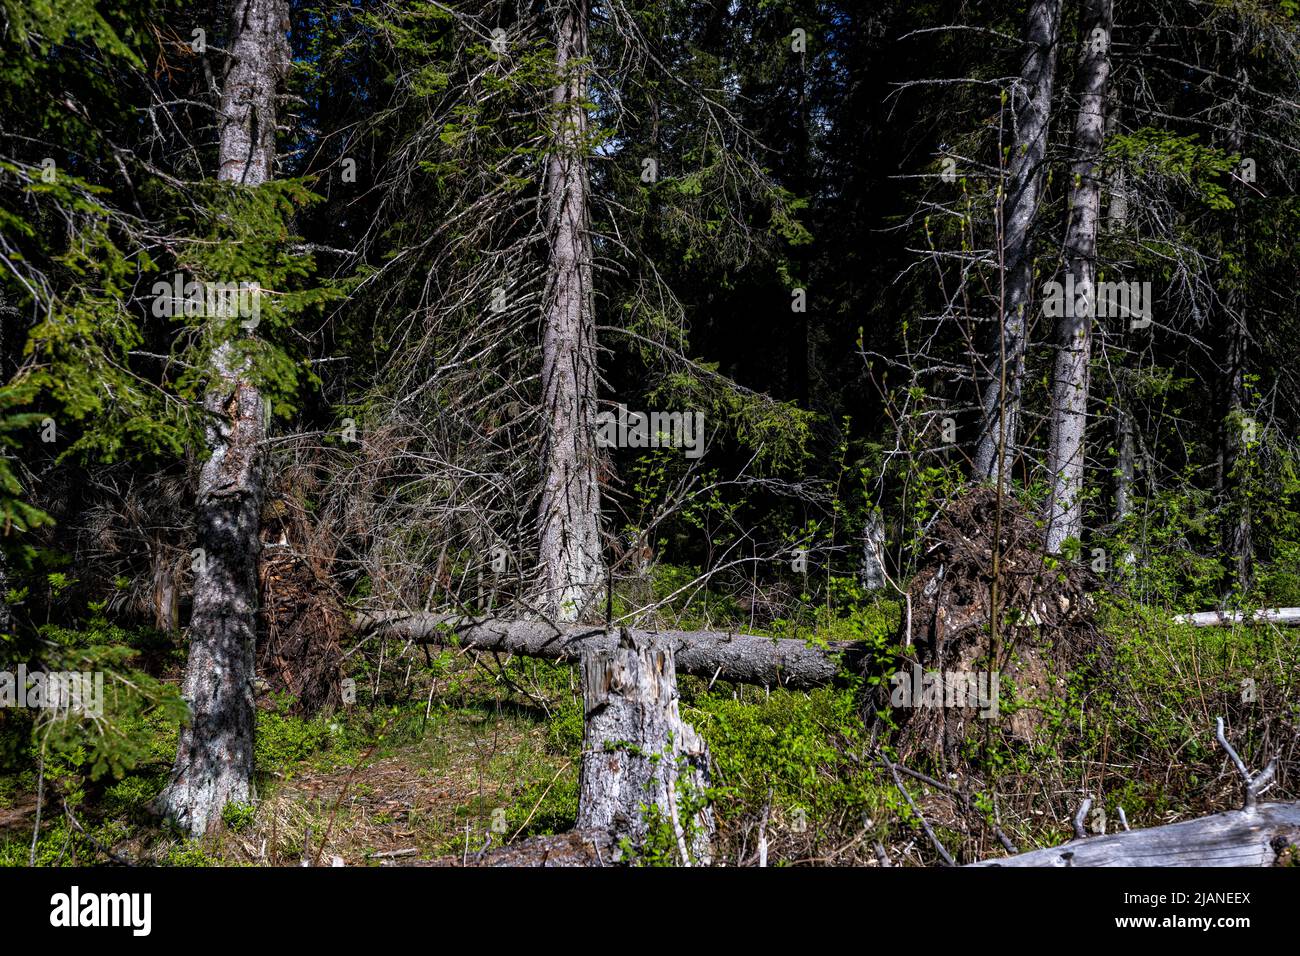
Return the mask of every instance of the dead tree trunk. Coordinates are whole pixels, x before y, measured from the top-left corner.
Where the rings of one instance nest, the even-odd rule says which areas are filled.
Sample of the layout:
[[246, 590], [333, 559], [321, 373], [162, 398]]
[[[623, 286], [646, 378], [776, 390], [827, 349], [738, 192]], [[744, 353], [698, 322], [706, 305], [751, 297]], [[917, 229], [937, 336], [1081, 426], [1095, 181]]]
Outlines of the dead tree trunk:
[[179, 607], [180, 589], [178, 585], [178, 564], [175, 556], [162, 539], [158, 538], [151, 542], [151, 557], [153, 581], [152, 595], [154, 611], [154, 626], [161, 631], [169, 634], [179, 630], [180, 612]]
[[601, 601], [604, 573], [599, 534], [600, 499], [595, 441], [596, 361], [590, 240], [588, 226], [587, 132], [585, 62], [588, 52], [588, 0], [566, 0], [558, 14], [556, 52], [559, 81], [553, 92], [553, 148], [546, 167], [550, 258], [544, 304], [542, 385], [543, 417], [546, 428], [539, 521], [540, 586], [542, 611], [554, 620], [572, 622]]
[[882, 518], [878, 511], [873, 510], [868, 514], [863, 531], [863, 548], [862, 581], [864, 589], [870, 592], [880, 590], [888, 582], [884, 560], [885, 546], [885, 530]]
[[1037, 213], [1048, 135], [1061, 14], [1061, 0], [1034, 0], [1029, 9], [1026, 31], [1027, 49], [1018, 84], [1013, 88], [1014, 130], [1000, 233], [1003, 288], [999, 320], [999, 338], [992, 351], [992, 373], [983, 390], [981, 431], [974, 458], [973, 475], [977, 480], [1008, 480], [1019, 434], [1020, 403], [1026, 344], [1027, 310], [1031, 295], [1032, 267], [1032, 235]]
[[673, 844], [673, 854], [683, 866], [709, 862], [713, 822], [711, 811], [703, 803], [708, 782], [708, 752], [703, 740], [680, 718], [673, 649], [670, 643], [651, 635], [635, 636], [624, 628], [615, 646], [593, 646], [583, 649], [581, 666], [585, 721], [577, 829], [603, 831], [638, 848], [656, 831]]
[[[159, 810], [193, 836], [201, 835], [220, 818], [224, 807], [232, 801], [248, 801], [253, 797], [254, 664], [260, 512], [263, 493], [262, 441], [265, 436], [264, 404], [226, 324], [213, 326], [212, 333], [223, 337], [214, 348], [205, 402], [208, 457], [201, 470], [197, 500], [198, 548], [189, 634], [190, 646], [182, 692], [190, 708], [190, 722], [183, 727], [171, 779], [156, 803]], [[219, 123], [219, 180], [255, 188], [273, 177], [277, 90], [290, 62], [285, 31], [289, 15], [286, 0], [237, 0], [233, 7], [230, 59], [221, 100]]]
[[1197, 627], [1227, 626], [1248, 621], [1255, 623], [1269, 623], [1277, 625], [1300, 625], [1300, 608], [1285, 607], [1283, 608], [1261, 609], [1248, 615], [1238, 612], [1209, 611], [1178, 615], [1173, 620], [1177, 623], [1189, 623]]
[[[834, 683], [841, 674], [857, 672], [867, 660], [864, 645], [848, 642], [830, 642], [826, 648], [813, 647], [800, 640], [782, 639], [719, 631], [663, 631], [653, 634], [673, 650], [676, 670], [709, 680], [723, 680], [756, 685], [801, 690]], [[578, 661], [587, 648], [614, 649], [618, 637], [599, 627], [568, 626], [560, 629], [545, 621], [474, 620], [439, 614], [394, 612], [361, 616], [356, 624], [360, 629], [418, 644], [442, 644], [556, 660]], [[650, 632], [632, 631], [634, 637], [651, 636]]]
[[1253, 581], [1254, 548], [1252, 532], [1252, 513], [1249, 491], [1241, 486], [1248, 481], [1248, 456], [1253, 453], [1251, 446], [1256, 439], [1255, 430], [1257, 426], [1249, 420], [1247, 413], [1247, 355], [1245, 319], [1238, 314], [1230, 318], [1229, 348], [1227, 448], [1226, 465], [1229, 506], [1226, 510], [1224, 542], [1231, 572], [1228, 581], [1243, 592], [1249, 591]]
[[1122, 399], [1116, 403], [1115, 417], [1117, 452], [1117, 462], [1115, 496], [1115, 516], [1117, 521], [1122, 521], [1133, 512], [1133, 493], [1135, 474], [1135, 445], [1132, 416]]
[[1084, 43], [1078, 78], [1079, 103], [1074, 136], [1075, 158], [1073, 165], [1066, 247], [1068, 276], [1073, 277], [1074, 301], [1067, 295], [1057, 325], [1058, 348], [1054, 374], [1048, 464], [1053, 484], [1049, 502], [1046, 544], [1048, 553], [1059, 553], [1066, 539], [1081, 537], [1086, 425], [1093, 322], [1097, 301], [1097, 233], [1101, 210], [1100, 163], [1104, 137], [1104, 113], [1110, 68], [1109, 55], [1112, 20], [1111, 0], [1086, 0], [1082, 10], [1081, 33]]
[[1127, 831], [1073, 841], [1060, 846], [972, 864], [977, 867], [1085, 867], [1118, 866], [1169, 867], [1178, 866], [1251, 867], [1272, 866], [1286, 846], [1300, 845], [1300, 804], [1292, 803], [1259, 804], [1255, 809], [1229, 811], [1192, 820], [1141, 830]]

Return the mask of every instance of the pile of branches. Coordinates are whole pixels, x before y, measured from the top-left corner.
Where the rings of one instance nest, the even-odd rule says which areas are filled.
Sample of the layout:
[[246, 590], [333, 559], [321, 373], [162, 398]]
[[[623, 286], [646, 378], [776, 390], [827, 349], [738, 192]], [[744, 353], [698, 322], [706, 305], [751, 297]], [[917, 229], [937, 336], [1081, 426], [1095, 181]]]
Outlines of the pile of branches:
[[305, 717], [332, 710], [341, 705], [342, 654], [341, 637], [352, 626], [331, 577], [336, 545], [327, 528], [314, 520], [305, 505], [319, 482], [309, 461], [280, 471], [262, 512], [262, 552], [258, 571], [261, 594], [259, 638], [257, 644], [257, 672], [270, 691], [291, 697], [290, 711]]

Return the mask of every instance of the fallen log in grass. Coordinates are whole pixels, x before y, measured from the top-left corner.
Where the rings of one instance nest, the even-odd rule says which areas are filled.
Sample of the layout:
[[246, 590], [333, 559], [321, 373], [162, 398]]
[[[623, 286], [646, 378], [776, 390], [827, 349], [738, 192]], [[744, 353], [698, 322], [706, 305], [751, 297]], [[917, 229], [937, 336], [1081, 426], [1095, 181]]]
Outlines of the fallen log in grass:
[[1227, 626], [1240, 623], [1247, 620], [1253, 623], [1269, 623], [1288, 626], [1300, 625], [1300, 608], [1288, 607], [1282, 608], [1260, 609], [1248, 615], [1241, 612], [1233, 612], [1213, 611], [1176, 615], [1173, 620], [1177, 623], [1189, 623], [1196, 627]]
[[[831, 642], [823, 647], [811, 646], [800, 640], [781, 639], [723, 631], [631, 631], [634, 637], [653, 637], [668, 644], [674, 652], [677, 671], [708, 679], [801, 690], [834, 683], [846, 668], [854, 669], [861, 665], [866, 650], [862, 645], [848, 642]], [[584, 648], [611, 650], [618, 644], [618, 632], [599, 626], [556, 626], [546, 621], [477, 619], [427, 613], [392, 612], [360, 615], [358, 625], [362, 630], [418, 643], [452, 645], [557, 660], [578, 661]]]
[[1213, 867], [1264, 867], [1274, 865], [1288, 847], [1300, 847], [1300, 803], [1268, 803], [1249, 809], [1228, 811], [1178, 823], [1075, 840], [1063, 845], [970, 864], [975, 867], [1165, 867], [1188, 866]]

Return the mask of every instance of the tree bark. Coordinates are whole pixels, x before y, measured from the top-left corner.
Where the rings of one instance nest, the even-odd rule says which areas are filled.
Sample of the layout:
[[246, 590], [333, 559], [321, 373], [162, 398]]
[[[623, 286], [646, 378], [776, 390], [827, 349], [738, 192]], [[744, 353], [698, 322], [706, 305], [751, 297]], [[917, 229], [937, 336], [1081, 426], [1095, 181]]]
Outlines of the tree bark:
[[[801, 690], [834, 684], [843, 672], [854, 672], [866, 661], [863, 645], [834, 641], [824, 648], [809, 646], [802, 641], [723, 632], [662, 631], [656, 633], [674, 652], [676, 671], [708, 679]], [[559, 629], [544, 621], [473, 620], [437, 614], [393, 612], [360, 616], [358, 628], [416, 643], [452, 644], [484, 651], [493, 651], [558, 660], [578, 660], [586, 647], [614, 648], [617, 639], [600, 627], [567, 626]], [[633, 637], [649, 636], [651, 632], [633, 631]]]
[[1234, 810], [1196, 819], [1142, 830], [1127, 831], [1073, 841], [1060, 846], [972, 864], [976, 867], [1084, 867], [1117, 866], [1170, 867], [1200, 866], [1219, 867], [1272, 866], [1287, 845], [1300, 845], [1300, 803], [1272, 803], [1245, 810]]
[[1032, 238], [1042, 183], [1061, 18], [1061, 0], [1036, 0], [1030, 5], [1026, 28], [1027, 49], [1018, 84], [1013, 90], [1015, 125], [1009, 165], [1009, 180], [1002, 209], [1001, 248], [1003, 279], [999, 339], [992, 351], [992, 375], [983, 389], [981, 431], [974, 458], [973, 478], [1006, 482], [1010, 474], [1019, 433], [1020, 404], [1026, 345], [1026, 314], [1031, 295], [1032, 269]]
[[571, 623], [602, 603], [604, 570], [599, 538], [600, 502], [595, 441], [596, 361], [590, 240], [588, 226], [587, 132], [585, 62], [588, 52], [588, 0], [567, 0], [560, 8], [557, 30], [557, 71], [561, 79], [553, 91], [554, 145], [546, 170], [550, 259], [544, 300], [542, 390], [546, 430], [539, 521], [541, 608], [553, 620]]
[[[264, 481], [261, 444], [265, 436], [264, 402], [230, 339], [215, 348], [205, 400], [208, 459], [201, 468], [197, 500], [198, 548], [189, 634], [190, 646], [182, 692], [190, 708], [190, 722], [182, 728], [176, 761], [168, 785], [158, 799], [159, 810], [192, 836], [200, 836], [219, 820], [226, 804], [253, 798], [254, 662], [260, 513]], [[277, 89], [290, 64], [287, 38], [288, 9], [285, 0], [236, 0], [233, 11], [229, 64], [222, 95], [219, 122], [219, 180], [256, 188], [273, 175]]]
[[1058, 554], [1066, 540], [1082, 536], [1082, 505], [1087, 408], [1093, 320], [1096, 311], [1097, 233], [1101, 210], [1100, 160], [1104, 142], [1104, 114], [1110, 69], [1109, 54], [1112, 22], [1112, 0], [1085, 0], [1081, 18], [1083, 53], [1079, 68], [1078, 90], [1079, 102], [1074, 136], [1075, 158], [1073, 163], [1069, 219], [1066, 237], [1067, 268], [1080, 301], [1067, 302], [1057, 326], [1058, 348], [1054, 374], [1048, 464], [1053, 484], [1049, 505], [1046, 542], [1047, 552]]
[[581, 661], [584, 710], [584, 737], [576, 829], [609, 832], [617, 843], [626, 840], [635, 848], [644, 845], [655, 822], [671, 840], [674, 856], [685, 866], [709, 862], [714, 820], [710, 808], [693, 809], [694, 801], [702, 800], [708, 784], [709, 757], [707, 747], [692, 727], [680, 718], [673, 645], [659, 635], [635, 634], [624, 628], [612, 647], [609, 641], [583, 646]]

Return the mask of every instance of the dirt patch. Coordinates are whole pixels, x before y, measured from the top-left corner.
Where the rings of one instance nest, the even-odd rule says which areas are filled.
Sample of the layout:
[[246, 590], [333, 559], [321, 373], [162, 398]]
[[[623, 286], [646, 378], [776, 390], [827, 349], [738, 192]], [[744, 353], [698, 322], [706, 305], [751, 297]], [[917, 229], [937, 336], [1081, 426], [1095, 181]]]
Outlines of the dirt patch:
[[[259, 806], [256, 826], [247, 832], [223, 835], [223, 853], [255, 864], [298, 865], [304, 860], [329, 866], [336, 857], [346, 865], [405, 865], [452, 854], [473, 857], [486, 847], [497, 848], [510, 833], [493, 832], [493, 813], [511, 807], [519, 779], [509, 776], [505, 756], [517, 752], [542, 753], [546, 728], [520, 720], [453, 716], [430, 728], [427, 738], [360, 762], [356, 767], [298, 768], [292, 777], [269, 788]], [[565, 762], [556, 756], [557, 768]]]

